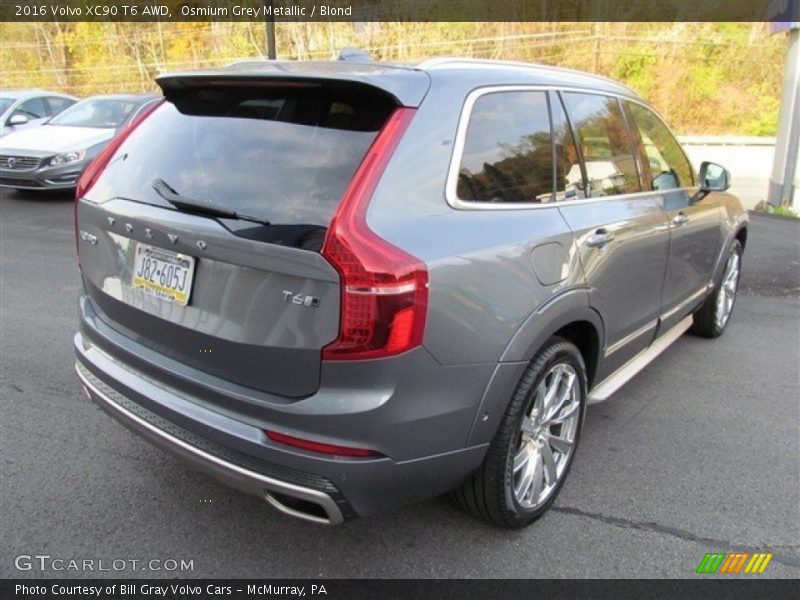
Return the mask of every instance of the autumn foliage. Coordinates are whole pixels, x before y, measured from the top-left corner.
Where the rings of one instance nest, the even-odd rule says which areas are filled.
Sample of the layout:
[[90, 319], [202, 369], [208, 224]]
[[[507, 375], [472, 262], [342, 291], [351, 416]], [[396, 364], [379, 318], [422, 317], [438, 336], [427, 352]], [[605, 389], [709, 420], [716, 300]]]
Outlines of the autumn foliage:
[[[343, 46], [361, 47], [380, 60], [413, 62], [441, 55], [527, 61], [581, 69], [621, 80], [652, 101], [679, 133], [714, 133], [774, 136], [778, 113], [786, 34], [769, 35], [765, 24], [722, 23], [278, 23], [277, 28], [278, 58], [306, 60], [334, 58]], [[0, 66], [3, 88], [38, 87], [68, 92], [81, 96], [110, 92], [154, 90], [153, 78], [161, 72], [219, 66], [241, 58], [263, 58], [266, 53], [266, 31], [262, 23], [0, 23]]]

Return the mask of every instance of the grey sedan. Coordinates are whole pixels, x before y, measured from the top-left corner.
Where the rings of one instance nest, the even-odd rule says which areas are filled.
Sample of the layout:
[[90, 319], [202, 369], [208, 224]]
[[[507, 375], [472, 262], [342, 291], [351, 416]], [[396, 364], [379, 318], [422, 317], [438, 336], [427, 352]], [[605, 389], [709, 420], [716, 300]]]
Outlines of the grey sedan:
[[17, 132], [0, 139], [0, 186], [24, 190], [42, 190], [73, 189], [86, 166], [109, 142], [117, 132], [144, 110], [159, 99], [154, 95], [106, 95], [88, 98], [75, 104], [39, 127]]

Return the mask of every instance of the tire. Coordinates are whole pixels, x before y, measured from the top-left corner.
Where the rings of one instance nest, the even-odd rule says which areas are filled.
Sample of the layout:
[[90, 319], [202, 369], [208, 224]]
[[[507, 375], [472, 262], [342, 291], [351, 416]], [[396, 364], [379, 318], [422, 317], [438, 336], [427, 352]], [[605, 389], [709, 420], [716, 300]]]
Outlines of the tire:
[[703, 304], [694, 314], [694, 322], [690, 330], [692, 334], [707, 338], [715, 338], [721, 336], [730, 320], [736, 298], [741, 271], [742, 245], [738, 240], [734, 240], [732, 245], [720, 280], [716, 285], [714, 292], [708, 296]]
[[[567, 477], [577, 445], [584, 418], [587, 392], [587, 378], [585, 365], [578, 347], [560, 337], [552, 337], [536, 355], [527, 368], [507, 408], [481, 468], [467, 479], [453, 494], [454, 500], [465, 510], [490, 523], [507, 528], [520, 528], [528, 525], [541, 516], [553, 503]], [[556, 391], [552, 397], [556, 404], [547, 405], [548, 390]], [[564, 400], [557, 409], [558, 399], [562, 395]], [[526, 488], [525, 477], [530, 479]]]

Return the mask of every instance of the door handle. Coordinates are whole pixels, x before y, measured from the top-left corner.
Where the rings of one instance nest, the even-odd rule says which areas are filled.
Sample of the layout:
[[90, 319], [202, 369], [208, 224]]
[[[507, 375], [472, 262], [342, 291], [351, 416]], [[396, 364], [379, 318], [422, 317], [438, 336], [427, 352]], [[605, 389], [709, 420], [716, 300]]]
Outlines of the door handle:
[[615, 235], [611, 232], [601, 228], [596, 231], [586, 239], [585, 244], [590, 247], [602, 247], [614, 239]]
[[672, 220], [672, 225], [679, 226], [683, 225], [689, 221], [689, 217], [683, 212], [679, 212]]

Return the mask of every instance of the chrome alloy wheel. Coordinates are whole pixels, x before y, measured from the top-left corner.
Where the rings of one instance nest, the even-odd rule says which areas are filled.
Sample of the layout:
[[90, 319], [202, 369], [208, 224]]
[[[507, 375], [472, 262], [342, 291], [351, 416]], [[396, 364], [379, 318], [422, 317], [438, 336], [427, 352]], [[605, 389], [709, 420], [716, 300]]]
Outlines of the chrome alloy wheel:
[[740, 253], [733, 251], [727, 262], [717, 298], [716, 313], [715, 318], [717, 327], [721, 329], [724, 327], [730, 317], [733, 307], [736, 295], [738, 285], [740, 269]]
[[522, 421], [518, 444], [513, 460], [513, 491], [517, 502], [525, 509], [535, 509], [545, 503], [554, 491], [565, 472], [574, 449], [580, 419], [581, 401], [577, 371], [570, 365], [562, 363], [554, 366], [549, 370], [536, 389], [532, 404]]

